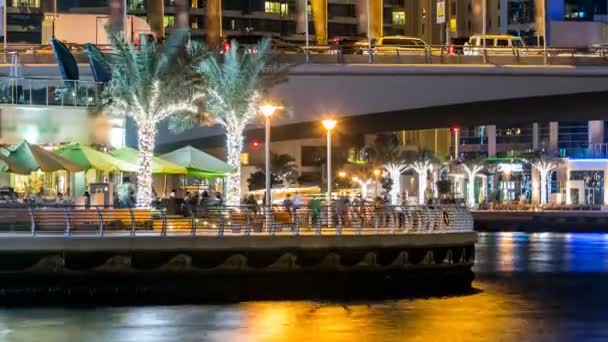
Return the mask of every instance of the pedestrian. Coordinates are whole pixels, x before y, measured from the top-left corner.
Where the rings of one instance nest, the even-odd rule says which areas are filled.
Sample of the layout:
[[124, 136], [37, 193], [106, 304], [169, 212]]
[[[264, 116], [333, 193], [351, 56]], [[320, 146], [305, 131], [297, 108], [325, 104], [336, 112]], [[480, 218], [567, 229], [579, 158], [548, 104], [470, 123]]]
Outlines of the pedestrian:
[[312, 219], [312, 223], [313, 225], [318, 223], [320, 218], [321, 210], [321, 201], [317, 196], [313, 196], [309, 204], [309, 207], [311, 211]]
[[84, 196], [84, 201], [85, 209], [90, 209], [91, 203], [91, 197], [88, 191], [85, 191]]

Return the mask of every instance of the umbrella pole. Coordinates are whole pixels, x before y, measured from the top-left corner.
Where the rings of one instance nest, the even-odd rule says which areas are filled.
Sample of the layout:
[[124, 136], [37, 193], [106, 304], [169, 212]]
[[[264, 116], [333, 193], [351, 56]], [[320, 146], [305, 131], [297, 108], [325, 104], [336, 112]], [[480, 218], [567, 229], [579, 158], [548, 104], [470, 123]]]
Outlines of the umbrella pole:
[[164, 177], [164, 189], [163, 194], [164, 192], [164, 197], [167, 197], [166, 190], [167, 192], [167, 174], [165, 174]]

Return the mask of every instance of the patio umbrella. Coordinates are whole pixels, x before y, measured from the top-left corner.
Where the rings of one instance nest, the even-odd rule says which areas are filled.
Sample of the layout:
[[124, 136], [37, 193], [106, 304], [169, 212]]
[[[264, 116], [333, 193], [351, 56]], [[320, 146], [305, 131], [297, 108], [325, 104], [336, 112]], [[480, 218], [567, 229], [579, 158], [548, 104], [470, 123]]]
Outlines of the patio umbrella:
[[184, 147], [161, 156], [164, 159], [173, 162], [186, 168], [188, 175], [200, 178], [208, 178], [223, 177], [232, 171], [232, 168], [225, 162], [217, 158], [195, 148], [191, 146], [186, 146]]
[[62, 171], [68, 171], [75, 172], [84, 170], [81, 166], [42, 148], [36, 145], [31, 144], [24, 140], [22, 143], [8, 149], [9, 153], [7, 158], [11, 161], [12, 165], [9, 165], [9, 170], [14, 167], [17, 172], [15, 173], [23, 173], [28, 174], [37, 171], [49, 172]]
[[[186, 168], [171, 162], [158, 157], [153, 157], [152, 162], [152, 174], [168, 174], [185, 175], [187, 172]], [[113, 156], [119, 159], [138, 166], [138, 161], [139, 151], [135, 149], [129, 147], [126, 147], [110, 152]]]
[[112, 171], [135, 172], [137, 171], [137, 165], [126, 162], [107, 153], [101, 152], [93, 148], [78, 143], [74, 143], [63, 147], [54, 151], [55, 154], [73, 162], [86, 170], [91, 169], [102, 171]]
[[22, 168], [18, 165], [6, 155], [8, 152], [4, 147], [0, 153], [0, 172], [7, 172], [26, 175], [29, 175], [30, 173], [27, 169], [23, 168]]

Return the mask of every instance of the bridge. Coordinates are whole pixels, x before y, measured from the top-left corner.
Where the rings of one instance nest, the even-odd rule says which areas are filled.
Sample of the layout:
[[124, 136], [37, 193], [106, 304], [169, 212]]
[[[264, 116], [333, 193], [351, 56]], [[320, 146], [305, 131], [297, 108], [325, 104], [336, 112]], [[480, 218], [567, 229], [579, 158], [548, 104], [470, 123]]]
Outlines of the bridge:
[[[270, 95], [281, 99], [287, 104], [290, 115], [274, 122], [273, 139], [306, 138], [318, 131], [318, 122], [322, 117], [331, 116], [341, 119], [341, 128], [352, 133], [371, 133], [386, 130], [448, 127], [459, 125], [517, 123], [523, 121], [595, 120], [605, 118], [604, 100], [608, 92], [608, 68], [603, 66], [458, 64], [303, 64], [291, 68], [288, 82], [278, 85]], [[62, 82], [57, 80], [58, 68], [52, 65], [37, 64], [26, 67], [24, 78], [16, 79], [6, 77], [0, 78], [0, 86], [9, 95], [0, 97], [5, 112], [26, 107], [69, 106], [75, 109], [94, 105], [100, 86], [91, 81], [88, 65], [80, 65], [83, 80], [75, 84], [78, 91], [57, 96], [56, 90], [62, 88]], [[157, 143], [166, 144], [204, 138], [211, 140], [223, 134], [219, 128], [196, 128], [177, 137], [162, 129]], [[252, 126], [254, 135], [263, 133]]]

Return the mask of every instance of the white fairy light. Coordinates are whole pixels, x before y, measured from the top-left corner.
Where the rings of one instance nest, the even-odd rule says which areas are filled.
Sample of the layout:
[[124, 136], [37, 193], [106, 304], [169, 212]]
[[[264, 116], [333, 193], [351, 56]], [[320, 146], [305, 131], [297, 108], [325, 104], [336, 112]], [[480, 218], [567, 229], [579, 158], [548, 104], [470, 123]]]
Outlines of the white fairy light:
[[384, 169], [385, 169], [389, 177], [392, 181], [392, 186], [389, 192], [390, 200], [391, 205], [398, 205], [397, 200], [399, 194], [401, 189], [400, 178], [401, 180], [401, 175], [408, 167], [405, 162], [391, 162], [384, 165]]
[[425, 200], [425, 193], [427, 185], [427, 172], [431, 169], [432, 165], [430, 160], [427, 159], [422, 161], [416, 161], [409, 166], [418, 174], [418, 204], [423, 205]]
[[555, 162], [551, 160], [541, 160], [530, 163], [532, 166], [539, 171], [540, 175], [540, 204], [543, 205], [547, 203], [548, 181], [548, 176], [551, 171], [555, 170], [557, 166]]

